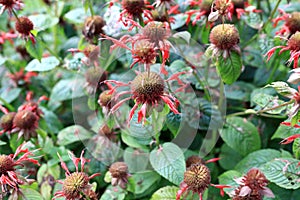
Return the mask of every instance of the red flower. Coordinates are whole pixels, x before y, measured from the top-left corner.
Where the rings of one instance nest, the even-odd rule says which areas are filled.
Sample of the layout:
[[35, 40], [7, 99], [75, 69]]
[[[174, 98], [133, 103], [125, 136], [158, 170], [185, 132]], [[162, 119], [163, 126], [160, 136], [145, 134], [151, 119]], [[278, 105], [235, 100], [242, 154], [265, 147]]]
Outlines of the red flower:
[[234, 7], [231, 1], [232, 0], [215, 0], [213, 5], [212, 10], [208, 17], [208, 20], [211, 22], [215, 21], [220, 17], [222, 17], [222, 22], [224, 22], [226, 17], [232, 20], [232, 15], [234, 11]]
[[[84, 151], [82, 151], [81, 154], [80, 158], [75, 157], [74, 153], [70, 153], [71, 158], [74, 165], [76, 169], [76, 172], [71, 173], [68, 168], [66, 164], [62, 159], [58, 153], [61, 162], [61, 166], [65, 171], [66, 178], [62, 181], [63, 180], [56, 181], [59, 183], [63, 185], [62, 190], [55, 193], [55, 195], [53, 199], [58, 199], [56, 198], [64, 197], [68, 200], [84, 199], [97, 200], [97, 196], [93, 190], [92, 191], [91, 186], [89, 183], [90, 180], [95, 177], [100, 175], [100, 173], [96, 173], [90, 176], [87, 175], [84, 171], [85, 162], [86, 163], [91, 161], [83, 157]], [[79, 172], [79, 161], [81, 164], [81, 169]]]
[[13, 9], [18, 10], [22, 9], [24, 5], [23, 1], [21, 0], [0, 0], [1, 9], [0, 10], [0, 14], [1, 14], [6, 10], [8, 10], [8, 12], [11, 16], [12, 15], [12, 11]]
[[289, 35], [292, 34], [297, 33], [295, 32], [300, 31], [300, 12], [286, 13], [284, 10], [280, 9], [279, 10], [280, 16], [274, 19], [273, 22], [274, 22], [273, 26], [275, 27], [277, 26], [279, 21], [283, 21], [285, 22], [281, 29], [280, 30], [276, 32], [276, 34], [283, 35], [286, 33]]
[[[23, 162], [30, 162], [39, 165], [38, 161], [34, 159], [29, 157], [35, 155], [27, 149], [22, 149], [22, 148], [24, 144], [22, 144], [15, 150], [17, 151], [13, 154], [7, 155], [0, 155], [0, 187], [2, 191], [2, 193], [6, 194], [7, 193], [12, 192], [12, 196], [17, 195], [21, 193], [19, 186], [29, 182], [29, 180], [17, 173], [15, 167], [18, 166], [24, 166]], [[19, 154], [23, 154], [19, 159], [15, 159]], [[1, 194], [0, 197], [1, 199]]]
[[[128, 100], [133, 99], [135, 100], [135, 104], [131, 110], [129, 114], [128, 122], [131, 120], [135, 112], [139, 105], [142, 105], [138, 113], [138, 122], [145, 121], [146, 119], [146, 113], [147, 107], [152, 106], [157, 106], [162, 102], [166, 103], [171, 110], [176, 114], [180, 114], [176, 108], [179, 103], [177, 99], [165, 91], [165, 84], [166, 80], [162, 79], [160, 75], [154, 72], [142, 72], [137, 75], [134, 80], [128, 83], [124, 83], [117, 81], [111, 80], [103, 81], [109, 88], [115, 102], [118, 98], [124, 95], [130, 94], [131, 96], [124, 99], [120, 100], [116, 104], [111, 107], [110, 113], [114, 113], [122, 104]], [[117, 93], [116, 89], [122, 86], [130, 86], [130, 90]], [[174, 80], [173, 78], [169, 80]]]
[[286, 46], [276, 46], [272, 48], [267, 52], [265, 56], [267, 56], [267, 61], [269, 61], [276, 49], [278, 49], [282, 48], [279, 53], [280, 54], [285, 51], [290, 51], [290, 57], [288, 61], [289, 65], [290, 64], [294, 61], [293, 68], [297, 68], [298, 66], [298, 62], [300, 54], [300, 32], [297, 32], [294, 34], [289, 38]]
[[201, 20], [201, 17], [206, 15], [207, 17], [209, 13], [210, 13], [213, 2], [213, 0], [203, 0], [197, 1], [193, 0], [189, 2], [189, 5], [192, 7], [197, 5], [199, 8], [195, 10], [195, 9], [190, 10], [185, 13], [188, 16], [186, 20], [186, 24], [188, 24], [191, 20], [191, 18], [194, 14], [195, 16], [195, 17], [192, 23], [192, 25], [195, 25], [200, 18]]
[[13, 73], [9, 73], [8, 76], [10, 79], [14, 81], [15, 86], [19, 86], [25, 84], [30, 84], [31, 82], [31, 78], [36, 76], [39, 75], [35, 72], [28, 72], [24, 73], [24, 69], [22, 68], [23, 69], [19, 69], [21, 70]]

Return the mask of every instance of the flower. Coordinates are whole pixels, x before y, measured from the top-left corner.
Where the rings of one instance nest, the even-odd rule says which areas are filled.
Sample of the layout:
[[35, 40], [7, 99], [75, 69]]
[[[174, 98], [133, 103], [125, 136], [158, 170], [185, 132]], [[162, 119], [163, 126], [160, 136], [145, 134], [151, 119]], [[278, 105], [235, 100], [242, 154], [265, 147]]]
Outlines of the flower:
[[[17, 196], [21, 194], [21, 192], [19, 186], [30, 182], [31, 181], [27, 179], [16, 172], [16, 166], [24, 166], [24, 162], [30, 162], [39, 165], [38, 161], [29, 157], [34, 155], [32, 151], [31, 153], [28, 149], [22, 149], [24, 145], [25, 144], [21, 144], [16, 150], [14, 154], [6, 155], [0, 155], [0, 186], [2, 193], [6, 194], [8, 193], [12, 193], [12, 196]], [[23, 154], [20, 158], [16, 159], [20, 154]], [[3, 197], [0, 192], [0, 199], [4, 198]]]
[[111, 182], [113, 186], [115, 186], [117, 185], [124, 189], [126, 188], [126, 184], [128, 183], [128, 177], [130, 177], [130, 174], [128, 172], [128, 167], [126, 163], [122, 162], [115, 162], [110, 166], [109, 171], [112, 177], [112, 181]]
[[89, 44], [91, 45], [86, 46], [83, 50], [75, 49], [77, 48], [72, 48], [68, 49], [68, 52], [71, 52], [74, 56], [74, 53], [82, 52], [85, 56], [82, 60], [81, 59], [82, 63], [88, 66], [93, 65], [96, 67], [100, 67], [99, 66], [100, 47], [97, 45]]
[[288, 61], [289, 65], [290, 64], [294, 61], [293, 68], [297, 68], [298, 66], [298, 62], [300, 54], [300, 32], [297, 32], [294, 34], [289, 38], [286, 46], [276, 46], [272, 48], [267, 52], [265, 56], [267, 56], [267, 60], [268, 62], [274, 53], [276, 49], [282, 48], [279, 53], [280, 54], [285, 51], [290, 51], [290, 57]]
[[[100, 175], [100, 173], [96, 173], [90, 176], [87, 175], [84, 171], [85, 162], [86, 163], [91, 161], [83, 157], [84, 151], [82, 151], [79, 159], [72, 153], [69, 153], [73, 163], [76, 169], [76, 172], [71, 173], [67, 167], [66, 163], [63, 161], [59, 154], [57, 155], [60, 159], [61, 163], [61, 167], [65, 170], [65, 174], [66, 176], [65, 180], [61, 180], [57, 181], [58, 183], [62, 184], [62, 190], [55, 193], [53, 199], [56, 199], [61, 197], [65, 197], [66, 200], [88, 199], [92, 200], [96, 200], [98, 199], [96, 193], [91, 189], [91, 185], [89, 183], [90, 180], [95, 177]], [[79, 161], [81, 164], [81, 169], [79, 172]]]
[[32, 112], [28, 110], [24, 110], [22, 111], [18, 111], [15, 116], [13, 120], [13, 128], [11, 132], [13, 133], [15, 132], [19, 132], [18, 137], [19, 138], [23, 135], [25, 140], [29, 140], [30, 138], [38, 136], [37, 135], [36, 130], [38, 127], [38, 119], [37, 115]]
[[187, 191], [191, 191], [198, 194], [200, 198], [200, 200], [202, 200], [202, 196], [204, 192], [210, 185], [214, 187], [219, 188], [221, 192], [220, 193], [223, 197], [224, 193], [223, 189], [231, 186], [221, 185], [217, 185], [211, 184], [211, 177], [209, 168], [204, 164], [201, 163], [201, 160], [200, 162], [193, 164], [187, 168], [186, 172], [184, 174], [184, 179], [182, 183], [180, 185], [180, 189], [177, 193], [176, 198], [176, 200], [179, 200], [183, 194], [187, 192]]
[[100, 106], [105, 107], [109, 110], [110, 109], [111, 109], [112, 104], [111, 100], [112, 102], [112, 94], [110, 94], [110, 90], [106, 90], [104, 91], [99, 95], [98, 102]]
[[36, 76], [39, 75], [35, 72], [25, 72], [24, 74], [24, 68], [21, 68], [20, 70], [13, 73], [9, 73], [8, 76], [14, 83], [15, 86], [18, 86], [27, 85], [31, 83], [31, 78]]
[[201, 164], [205, 164], [218, 161], [219, 160], [221, 159], [219, 158], [213, 158], [206, 161], [199, 157], [199, 156], [194, 155], [189, 157], [188, 157], [186, 161], [186, 166], [187, 168], [194, 164], [201, 163]]
[[228, 17], [231, 21], [232, 19], [232, 14], [234, 11], [234, 7], [231, 1], [232, 0], [214, 0], [213, 7], [212, 5], [212, 10], [208, 17], [208, 20], [211, 22], [216, 21], [221, 15], [222, 19], [222, 23], [223, 22], [225, 21], [225, 17]]
[[211, 10], [212, 4], [213, 4], [213, 0], [203, 0], [197, 1], [193, 0], [189, 2], [190, 6], [198, 5], [199, 8], [197, 10], [193, 9], [190, 10], [185, 13], [188, 16], [186, 20], [186, 24], [189, 24], [193, 15], [195, 15], [195, 17], [192, 23], [192, 25], [195, 25], [199, 19], [201, 19], [202, 16], [208, 16]]
[[[154, 64], [157, 54], [156, 50], [160, 50], [162, 57], [161, 72], [166, 75], [168, 74], [164, 67], [167, 60], [169, 58], [170, 52], [169, 52], [172, 45], [167, 39], [171, 36], [171, 32], [169, 27], [167, 23], [153, 21], [148, 23], [145, 27], [141, 28], [141, 32], [133, 36], [126, 35], [120, 38], [119, 40], [103, 35], [104, 38], [111, 40], [115, 44], [110, 47], [111, 51], [118, 47], [120, 47], [131, 51], [134, 62], [130, 65], [132, 66], [137, 63], [145, 63], [145, 69], [149, 72], [149, 64]], [[133, 48], [130, 48], [125, 44], [130, 43]]]
[[31, 43], [35, 44], [35, 39], [32, 33], [31, 32], [34, 28], [33, 22], [27, 17], [23, 16], [24, 17], [17, 18], [17, 20], [15, 26], [16, 30], [21, 34], [22, 38], [28, 39], [28, 38], [33, 42]]
[[246, 13], [252, 12], [253, 13], [259, 13], [263, 11], [261, 10], [259, 10], [255, 8], [256, 7], [250, 5], [248, 1], [242, 0], [232, 0], [233, 7], [235, 7], [231, 10], [232, 12], [231, 16], [232, 15], [236, 14], [238, 19], [240, 19], [243, 14]]
[[122, 10], [124, 10], [120, 13], [120, 17], [119, 20], [122, 21], [125, 26], [129, 25], [128, 24], [128, 22], [134, 22], [134, 20], [139, 19], [137, 20], [143, 21], [142, 15], [149, 20], [152, 20], [151, 11], [149, 10], [153, 9], [153, 6], [146, 0], [122, 0], [121, 5], [122, 3]]
[[279, 10], [280, 16], [274, 19], [273, 22], [274, 22], [273, 26], [275, 27], [277, 26], [279, 21], [283, 21], [285, 22], [281, 29], [280, 30], [276, 32], [276, 34], [281, 35], [287, 34], [290, 35], [294, 34], [298, 31], [300, 31], [300, 12], [286, 13], [284, 10], [280, 9]]
[[212, 56], [214, 57], [218, 57], [222, 55], [225, 59], [229, 56], [231, 51], [235, 51], [239, 53], [240, 53], [240, 49], [238, 45], [240, 38], [239, 33], [235, 26], [230, 24], [222, 24], [215, 26], [211, 31], [210, 36], [210, 40], [211, 44], [207, 50], [208, 51], [212, 52]]
[[5, 114], [1, 117], [0, 122], [0, 127], [4, 130], [0, 131], [0, 135], [1, 135], [6, 132], [10, 133], [12, 131], [13, 127], [13, 120], [16, 114], [15, 112], [9, 112]]
[[266, 187], [268, 183], [268, 181], [265, 176], [259, 169], [253, 168], [248, 171], [246, 175], [240, 178], [234, 180], [240, 185], [240, 186], [233, 191], [233, 200], [239, 200], [258, 199], [262, 199], [263, 197], [264, 196], [273, 198], [275, 197], [273, 193], [270, 189]]
[[[118, 99], [121, 96], [128, 94], [132, 95], [131, 96], [121, 100], [112, 107], [110, 111], [112, 113], [116, 111], [124, 102], [130, 99], [135, 99], [135, 104], [130, 111], [128, 121], [129, 122], [132, 118], [135, 112], [139, 105], [142, 105], [138, 113], [138, 124], [143, 120], [143, 124], [146, 119], [146, 115], [147, 107], [152, 106], [159, 105], [160, 102], [165, 102], [168, 106], [175, 114], [180, 114], [176, 108], [179, 103], [177, 99], [169, 94], [165, 90], [165, 80], [158, 74], [154, 72], [142, 72], [137, 75], [134, 80], [129, 83], [124, 83], [117, 81], [111, 80], [103, 81], [109, 87], [114, 99]], [[115, 92], [117, 88], [122, 86], [130, 86], [130, 90], [117, 93]], [[111, 85], [114, 84], [115, 86]]]
[[102, 34], [104, 33], [103, 28], [106, 24], [102, 17], [98, 16], [90, 16], [92, 17], [87, 17], [84, 23], [84, 27], [82, 31], [83, 34], [88, 41], [92, 44], [97, 44], [101, 33]]
[[6, 10], [8, 10], [8, 12], [11, 16], [12, 15], [13, 9], [18, 10], [22, 9], [24, 5], [23, 1], [21, 0], [0, 0], [0, 7], [1, 5], [0, 14], [1, 14]]

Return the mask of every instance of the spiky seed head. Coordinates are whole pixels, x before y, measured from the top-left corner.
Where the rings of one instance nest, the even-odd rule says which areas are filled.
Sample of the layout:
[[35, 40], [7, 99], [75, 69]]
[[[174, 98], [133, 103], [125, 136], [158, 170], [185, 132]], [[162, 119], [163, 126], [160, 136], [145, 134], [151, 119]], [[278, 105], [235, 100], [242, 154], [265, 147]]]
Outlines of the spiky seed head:
[[250, 188], [254, 190], [254, 189], [258, 189], [260, 190], [268, 184], [268, 181], [264, 174], [258, 169], [257, 168], [253, 168], [249, 170], [244, 178], [245, 185], [249, 186]]
[[126, 178], [128, 175], [128, 167], [126, 163], [122, 162], [116, 162], [114, 163], [110, 166], [109, 171], [110, 172], [112, 177], [115, 178], [121, 179], [122, 178]]
[[32, 112], [28, 110], [18, 111], [14, 118], [13, 123], [15, 126], [21, 129], [32, 129], [35, 125], [38, 119], [38, 117]]
[[165, 27], [164, 23], [155, 21], [151, 21], [153, 22], [149, 22], [142, 30], [142, 33], [145, 37], [151, 41], [151, 42], [156, 43], [167, 38], [165, 37], [168, 37], [168, 33], [166, 28]]
[[136, 55], [141, 58], [144, 63], [155, 63], [156, 59], [156, 54], [154, 46], [154, 43], [152, 43], [146, 40], [140, 40], [135, 43], [134, 50]]
[[67, 176], [63, 183], [63, 187], [62, 189], [65, 195], [66, 199], [75, 199], [79, 198], [82, 191], [88, 186], [89, 178], [87, 174], [83, 172], [75, 172], [68, 176]]
[[131, 88], [133, 92], [133, 97], [139, 101], [140, 102], [145, 103], [149, 103], [153, 104], [159, 102], [161, 95], [163, 95], [164, 91], [164, 81], [160, 75], [154, 72], [143, 72], [138, 75], [134, 79], [131, 84]]
[[15, 170], [14, 169], [14, 163], [11, 157], [6, 155], [0, 155], [0, 176], [1, 178], [2, 174], [6, 174], [6, 172], [11, 171]]
[[8, 8], [12, 8], [15, 3], [15, 0], [0, 0], [0, 4], [1, 4], [6, 7]]
[[25, 16], [21, 17], [20, 16], [19, 20], [16, 21], [15, 27], [18, 32], [23, 35], [28, 36], [30, 35], [30, 30], [31, 32], [34, 28], [34, 26], [31, 20], [27, 17], [23, 17]]
[[235, 26], [230, 24], [222, 24], [215, 26], [212, 30], [210, 34], [210, 42], [220, 49], [222, 50], [226, 50], [230, 49], [239, 43], [240, 38], [239, 33]]
[[287, 44], [290, 50], [295, 51], [300, 51], [300, 32], [296, 32], [296, 33], [292, 35], [290, 39], [289, 39]]
[[85, 76], [87, 83], [94, 86], [98, 86], [98, 84], [106, 79], [106, 75], [104, 70], [100, 67], [92, 67], [88, 68], [85, 74]]
[[93, 44], [97, 44], [98, 43], [98, 39], [100, 36], [100, 34], [104, 33], [103, 28], [106, 24], [105, 20], [100, 16], [90, 16], [92, 17], [87, 17], [84, 23], [84, 26], [82, 32], [85, 37], [88, 41]]
[[144, 7], [145, 9], [145, 4], [144, 0], [122, 0], [122, 5], [124, 9], [126, 9], [128, 13], [134, 17], [139, 17], [143, 12]]
[[205, 161], [201, 158], [198, 156], [194, 155], [189, 157], [188, 158], [186, 161], [186, 168], [189, 168], [191, 165], [201, 163], [201, 164], [205, 164]]
[[110, 107], [111, 105], [112, 98], [112, 94], [110, 94], [110, 90], [106, 90], [102, 92], [99, 96], [98, 102], [100, 105], [101, 106], [106, 107]]
[[288, 30], [292, 33], [291, 34], [297, 33], [295, 32], [300, 31], [300, 12], [294, 12], [290, 14], [286, 21], [286, 26], [290, 29]]
[[186, 183], [188, 187], [189, 190], [191, 190], [196, 193], [203, 193], [205, 189], [207, 189], [210, 184], [211, 178], [210, 171], [207, 166], [200, 163], [196, 164], [194, 164], [189, 167], [184, 174], [184, 183]]
[[1, 128], [5, 129], [3, 130], [8, 130], [12, 129], [13, 125], [13, 120], [16, 114], [15, 112], [12, 112], [8, 113], [2, 116], [0, 120], [0, 124]]

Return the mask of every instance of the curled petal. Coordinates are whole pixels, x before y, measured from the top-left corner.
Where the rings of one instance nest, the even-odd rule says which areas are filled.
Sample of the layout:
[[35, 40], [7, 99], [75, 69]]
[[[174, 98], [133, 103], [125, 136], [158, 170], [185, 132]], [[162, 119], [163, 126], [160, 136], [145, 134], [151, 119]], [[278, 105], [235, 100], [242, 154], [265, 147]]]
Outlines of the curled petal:
[[300, 134], [297, 134], [293, 135], [284, 139], [279, 143], [281, 144], [287, 144], [291, 143], [296, 139], [300, 137]]

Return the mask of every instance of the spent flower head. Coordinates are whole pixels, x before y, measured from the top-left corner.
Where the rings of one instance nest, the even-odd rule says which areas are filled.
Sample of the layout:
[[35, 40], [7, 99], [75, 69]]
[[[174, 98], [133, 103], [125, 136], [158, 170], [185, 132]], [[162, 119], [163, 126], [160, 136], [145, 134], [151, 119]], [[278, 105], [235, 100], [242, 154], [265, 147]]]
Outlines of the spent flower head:
[[100, 35], [104, 33], [103, 28], [106, 24], [106, 23], [102, 17], [100, 16], [90, 16], [85, 19], [84, 26], [82, 32], [86, 39], [88, 41], [92, 44], [98, 44], [98, 40], [100, 36]]
[[[17, 166], [19, 166], [24, 167], [24, 163], [27, 162], [33, 163], [37, 165], [39, 165], [38, 161], [30, 157], [34, 155], [35, 154], [27, 149], [23, 149], [24, 144], [21, 144], [16, 150], [14, 154], [6, 155], [0, 155], [0, 191], [1, 189], [0, 195], [0, 199], [5, 198], [1, 195], [11, 193], [13, 197], [14, 196], [18, 196], [21, 195], [21, 191], [20, 186], [31, 182], [30, 180], [26, 178], [21, 176], [17, 171]], [[21, 154], [23, 154], [20, 158], [16, 158]]]
[[23, 16], [19, 18], [18, 17], [15, 25], [15, 29], [18, 31], [22, 38], [26, 39], [27, 41], [28, 37], [32, 42], [34, 44], [35, 44], [35, 40], [34, 36], [31, 32], [33, 29], [34, 31], [34, 25], [32, 21], [27, 17], [25, 16]]
[[[67, 200], [87, 199], [96, 200], [97, 200], [97, 196], [95, 192], [92, 190], [91, 186], [92, 185], [88, 182], [93, 178], [100, 175], [99, 173], [96, 173], [90, 176], [84, 172], [84, 168], [86, 163], [91, 161], [83, 157], [84, 151], [82, 151], [79, 159], [72, 153], [69, 153], [69, 154], [76, 169], [76, 171], [72, 173], [69, 170], [66, 164], [62, 159], [58, 153], [61, 163], [61, 167], [65, 170], [65, 174], [66, 176], [65, 180], [61, 180], [57, 181], [58, 183], [62, 184], [62, 190], [55, 193], [55, 195], [53, 199], [57, 199], [58, 198], [63, 197]], [[81, 166], [81, 170], [79, 170], [79, 162]]]
[[294, 34], [298, 31], [300, 31], [300, 12], [285, 13], [287, 12], [283, 11], [285, 10], [279, 9], [280, 16], [279, 16], [272, 21], [274, 22], [273, 26], [276, 27], [280, 21], [284, 21], [284, 23], [280, 30], [276, 32], [276, 34], [281, 35], [290, 35]]
[[126, 163], [124, 162], [115, 162], [110, 166], [109, 171], [112, 177], [112, 179], [111, 183], [113, 186], [117, 186], [117, 185], [124, 189], [125, 189], [128, 182], [128, 178], [131, 176], [128, 171], [128, 167]]
[[6, 10], [7, 10], [10, 16], [11, 16], [14, 10], [19, 10], [23, 8], [24, 4], [22, 0], [0, 0], [0, 15]]

